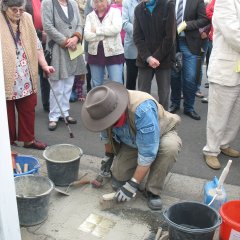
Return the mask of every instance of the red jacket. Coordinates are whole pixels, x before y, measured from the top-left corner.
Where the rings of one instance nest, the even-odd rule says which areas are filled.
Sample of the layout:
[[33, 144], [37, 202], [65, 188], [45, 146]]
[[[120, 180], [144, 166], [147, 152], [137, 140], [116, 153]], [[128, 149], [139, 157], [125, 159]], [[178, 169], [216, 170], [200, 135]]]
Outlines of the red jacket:
[[[206, 10], [206, 14], [209, 20], [212, 21], [212, 16], [213, 16], [215, 1], [217, 0], [213, 0], [207, 5]], [[211, 30], [209, 34], [209, 38], [212, 42], [213, 38], [213, 34], [214, 28], [213, 30], [213, 26], [211, 23]]]

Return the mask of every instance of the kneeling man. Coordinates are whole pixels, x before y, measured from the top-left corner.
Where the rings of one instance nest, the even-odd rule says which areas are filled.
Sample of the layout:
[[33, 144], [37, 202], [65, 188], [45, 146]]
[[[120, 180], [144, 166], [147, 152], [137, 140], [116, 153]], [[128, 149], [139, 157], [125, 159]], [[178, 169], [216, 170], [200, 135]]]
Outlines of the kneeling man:
[[113, 161], [112, 174], [112, 185], [116, 187], [117, 191], [115, 197], [119, 202], [128, 201], [135, 196], [139, 185], [147, 175], [145, 194], [146, 192], [148, 206], [153, 210], [161, 210], [162, 204], [160, 194], [163, 187], [165, 178], [175, 162], [181, 147], [181, 140], [175, 130], [176, 125], [180, 120], [179, 116], [168, 112], [150, 95], [144, 92], [128, 90], [122, 85], [115, 82], [109, 82], [104, 85], [96, 87], [89, 92], [82, 109], [82, 120], [87, 129], [94, 132], [99, 132], [105, 130], [107, 140], [110, 147], [106, 148], [109, 152], [113, 151], [115, 157]]

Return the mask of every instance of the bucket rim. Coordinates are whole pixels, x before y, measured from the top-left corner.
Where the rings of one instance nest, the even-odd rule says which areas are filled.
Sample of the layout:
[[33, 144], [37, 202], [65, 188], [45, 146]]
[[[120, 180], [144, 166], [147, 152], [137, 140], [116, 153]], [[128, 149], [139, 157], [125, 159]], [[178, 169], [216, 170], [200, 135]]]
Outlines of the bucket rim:
[[48, 195], [52, 192], [55, 187], [55, 186], [51, 179], [48, 178], [48, 177], [31, 174], [27, 174], [29, 175], [25, 175], [17, 176], [15, 177], [14, 180], [18, 178], [29, 177], [43, 178], [48, 180], [50, 184], [50, 188], [46, 191], [44, 193], [33, 196], [29, 196], [21, 195], [16, 194], [16, 197], [19, 198], [24, 199], [22, 198], [27, 199], [25, 198], [29, 199], [33, 199], [37, 197], [42, 197]]
[[18, 176], [30, 175], [34, 175], [32, 174], [37, 173], [41, 166], [40, 162], [35, 156], [31, 155], [17, 155], [16, 157], [16, 161], [17, 163], [17, 158], [29, 158], [33, 159], [37, 162], [32, 169], [26, 172], [22, 173], [14, 173], [14, 178]]
[[[222, 221], [222, 219], [219, 213], [214, 209], [205, 204], [195, 201], [185, 201], [183, 202], [179, 202], [175, 204], [172, 205], [168, 208], [163, 211], [163, 215], [165, 219], [168, 223], [168, 224], [181, 231], [189, 233], [197, 233], [201, 234], [202, 233], [206, 233], [214, 231], [215, 229], [221, 225]], [[218, 218], [218, 222], [213, 226], [209, 228], [199, 229], [192, 229], [182, 226], [179, 225], [170, 220], [167, 215], [168, 210], [173, 206], [178, 204], [182, 204], [183, 203], [195, 203], [200, 205], [205, 206], [212, 210], [214, 212]]]
[[[75, 145], [71, 144], [55, 144], [53, 145], [45, 147], [47, 148], [43, 151], [43, 155], [44, 159], [50, 162], [57, 163], [69, 163], [77, 160], [82, 157], [83, 153], [83, 150], [79, 147]], [[46, 155], [47, 149], [48, 151], [51, 147], [55, 147], [56, 146], [69, 146], [74, 147], [78, 149], [79, 149], [80, 153], [79, 156], [71, 160], [61, 161], [53, 160], [48, 158]]]
[[228, 205], [234, 202], [234, 203], [236, 202], [240, 204], [240, 200], [231, 200], [229, 201], [228, 201], [222, 205], [219, 211], [221, 216], [223, 220], [227, 221], [229, 224], [233, 225], [233, 227], [238, 229], [240, 228], [239, 224], [238, 224], [227, 216], [225, 215], [227, 214], [223, 213], [223, 209], [225, 205], [225, 207]]

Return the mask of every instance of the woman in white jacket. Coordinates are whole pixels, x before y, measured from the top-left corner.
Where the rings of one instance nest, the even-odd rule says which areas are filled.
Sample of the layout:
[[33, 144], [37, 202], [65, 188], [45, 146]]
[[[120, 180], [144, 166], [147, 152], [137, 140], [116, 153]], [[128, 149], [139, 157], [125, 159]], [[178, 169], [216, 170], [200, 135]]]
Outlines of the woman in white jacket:
[[110, 7], [111, 1], [109, 0], [93, 0], [92, 4], [94, 11], [87, 15], [85, 28], [84, 31], [84, 35], [85, 39], [88, 43], [88, 62], [90, 66], [92, 77], [92, 87], [102, 85], [104, 78], [104, 73], [105, 67], [107, 68], [110, 80], [118, 82], [123, 84], [122, 77], [123, 65], [124, 61], [123, 48], [120, 34], [122, 27], [122, 20], [120, 10]]

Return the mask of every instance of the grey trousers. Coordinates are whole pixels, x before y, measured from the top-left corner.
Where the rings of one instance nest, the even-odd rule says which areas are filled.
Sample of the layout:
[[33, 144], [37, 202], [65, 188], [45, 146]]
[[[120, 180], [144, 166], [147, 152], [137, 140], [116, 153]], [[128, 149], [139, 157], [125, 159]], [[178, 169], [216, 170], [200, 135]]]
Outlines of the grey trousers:
[[[146, 181], [146, 190], [152, 192], [153, 194], [160, 195], [160, 193], [163, 188], [164, 182], [166, 177], [168, 173], [171, 169], [176, 160], [182, 145], [181, 140], [176, 131], [171, 131], [161, 137], [161, 141], [159, 149], [155, 160], [152, 164]], [[132, 178], [138, 164], [137, 160], [138, 158], [138, 150], [128, 146], [122, 143], [119, 152], [115, 158], [114, 158], [112, 171], [113, 177], [119, 181], [127, 181]]]
[[171, 71], [170, 69], [160, 69], [144, 68], [140, 68], [139, 66], [138, 71], [139, 72], [138, 79], [138, 89], [139, 91], [143, 91], [148, 93], [151, 94], [151, 87], [152, 81], [154, 74], [155, 74], [158, 90], [159, 103], [163, 106], [165, 110], [168, 110], [170, 89]]
[[206, 155], [217, 156], [220, 152], [220, 148], [227, 148], [232, 142], [236, 137], [239, 131], [240, 127], [240, 85], [234, 86], [223, 86], [216, 83], [210, 82], [209, 87], [209, 99], [207, 121], [207, 141], [206, 145], [203, 149], [203, 153]]

